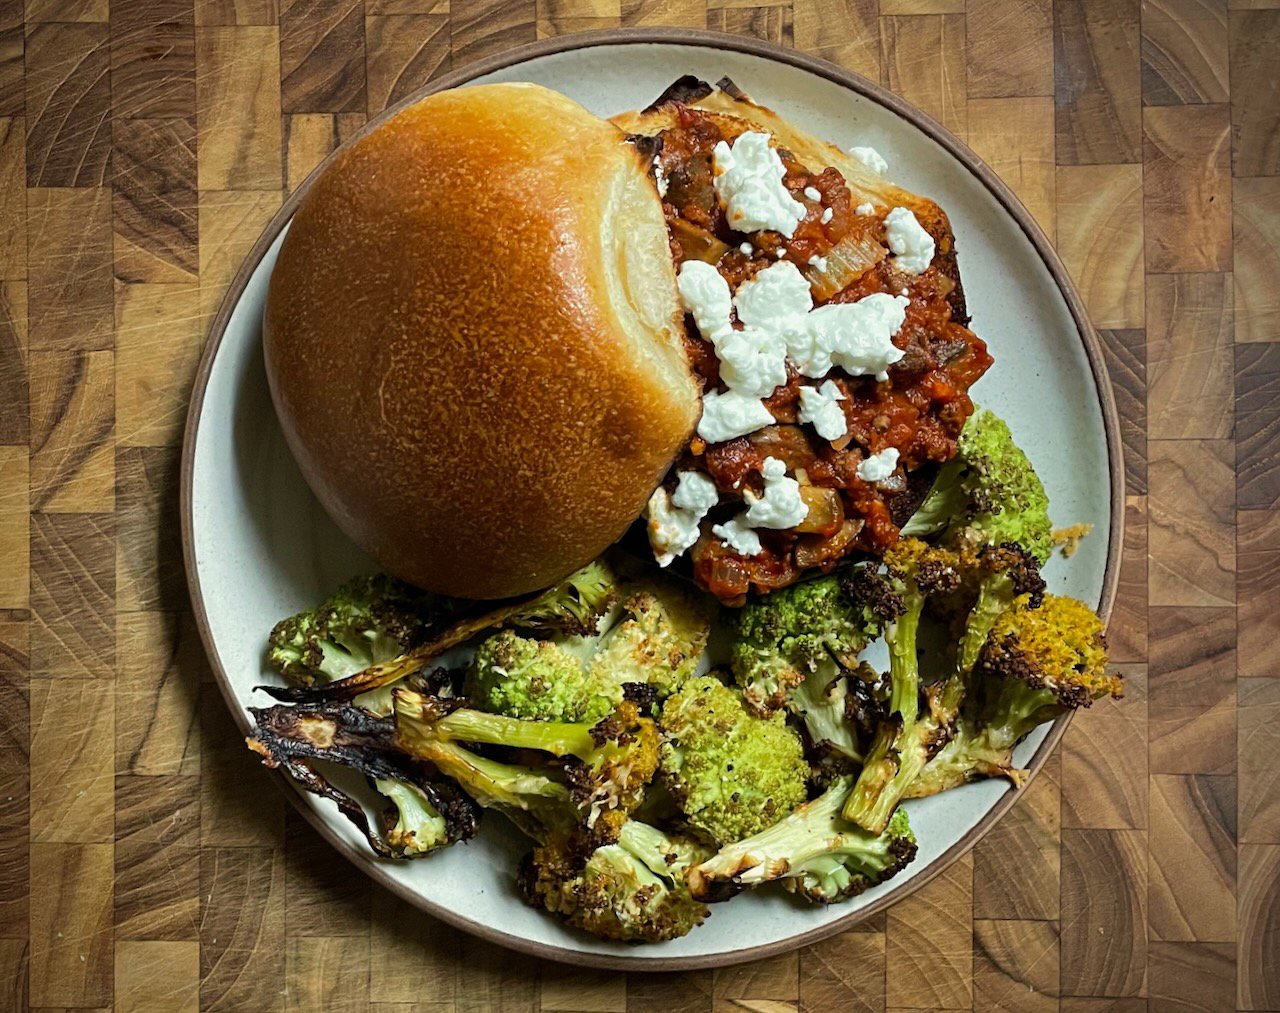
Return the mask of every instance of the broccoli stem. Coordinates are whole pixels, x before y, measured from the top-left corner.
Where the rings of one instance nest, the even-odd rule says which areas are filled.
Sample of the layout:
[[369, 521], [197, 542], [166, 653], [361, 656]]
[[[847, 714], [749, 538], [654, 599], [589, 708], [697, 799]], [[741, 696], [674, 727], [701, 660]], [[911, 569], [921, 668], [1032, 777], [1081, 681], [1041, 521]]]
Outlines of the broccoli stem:
[[902, 716], [903, 727], [908, 728], [913, 724], [918, 714], [919, 671], [916, 646], [919, 621], [923, 604], [923, 596], [917, 593], [910, 596], [906, 610], [885, 632], [890, 656], [890, 711]]
[[588, 761], [599, 747], [591, 735], [591, 726], [585, 724], [545, 721], [531, 721], [467, 709], [459, 709], [432, 723], [435, 733], [442, 739], [540, 750], [558, 757], [571, 756]]
[[1006, 574], [1000, 573], [980, 581], [977, 599], [967, 619], [957, 658], [957, 665], [960, 672], [965, 675], [972, 670], [993, 626], [1001, 613], [1009, 606], [1013, 597], [1013, 583]]

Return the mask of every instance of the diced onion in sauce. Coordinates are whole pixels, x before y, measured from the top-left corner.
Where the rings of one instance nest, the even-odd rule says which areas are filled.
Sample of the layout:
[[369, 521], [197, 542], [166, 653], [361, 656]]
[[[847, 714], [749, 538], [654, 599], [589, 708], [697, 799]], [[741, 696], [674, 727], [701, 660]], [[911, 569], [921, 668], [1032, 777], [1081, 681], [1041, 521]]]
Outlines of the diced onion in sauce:
[[714, 265], [731, 248], [710, 232], [681, 218], [668, 219], [671, 234], [681, 246], [683, 253], [682, 260], [700, 260]]
[[854, 282], [887, 255], [887, 249], [864, 229], [855, 229], [838, 242], [817, 265], [809, 266], [803, 270], [819, 302], [827, 300]]
[[863, 525], [862, 520], [846, 520], [835, 534], [829, 537], [818, 535], [805, 535], [798, 539], [794, 552], [795, 565], [802, 570], [838, 559], [842, 556], [860, 532]]
[[799, 532], [831, 535], [840, 528], [844, 520], [843, 506], [839, 493], [834, 489], [802, 484], [799, 490], [800, 497], [808, 508], [807, 514], [794, 529]]

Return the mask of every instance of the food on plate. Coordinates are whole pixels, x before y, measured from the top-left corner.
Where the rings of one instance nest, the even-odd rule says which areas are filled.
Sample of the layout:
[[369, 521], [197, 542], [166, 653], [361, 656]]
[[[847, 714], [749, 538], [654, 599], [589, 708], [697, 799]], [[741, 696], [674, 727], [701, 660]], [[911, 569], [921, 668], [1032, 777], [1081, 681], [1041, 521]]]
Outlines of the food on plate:
[[532, 85], [503, 84], [444, 91], [405, 108], [346, 148], [312, 185], [291, 221], [271, 277], [264, 318], [264, 354], [271, 390], [288, 444], [318, 498], [340, 527], [387, 571], [422, 588], [466, 598], [503, 598], [544, 588], [599, 555], [629, 527], [697, 423], [699, 391], [684, 355], [681, 311], [663, 214], [646, 159], [621, 131], [554, 92]]
[[[507, 360], [498, 383], [519, 418], [535, 411], [537, 398], [512, 381], [593, 386], [590, 334], [607, 334], [611, 360], [599, 402], [609, 419], [624, 410], [610, 399], [622, 383], [646, 379], [625, 438], [638, 442], [635, 467], [607, 482], [601, 472], [617, 465], [593, 443], [600, 416], [582, 415], [586, 442], [548, 470], [531, 469], [511, 439], [501, 469], [464, 455], [413, 463], [405, 444], [388, 457], [342, 451], [342, 468], [372, 465], [370, 493], [424, 503], [428, 518], [446, 501], [425, 499], [420, 477], [476, 478], [460, 503], [489, 496], [482, 524], [445, 528], [453, 544], [405, 548], [419, 533], [374, 554], [393, 574], [351, 580], [318, 605], [281, 620], [269, 634], [265, 662], [280, 678], [261, 688], [280, 702], [254, 711], [250, 747], [305, 789], [334, 804], [387, 860], [421, 859], [475, 835], [486, 810], [502, 816], [530, 840], [512, 880], [522, 899], [566, 925], [616, 942], [658, 943], [690, 933], [716, 906], [748, 890], [779, 889], [821, 905], [844, 903], [912, 871], [918, 800], [977, 780], [1003, 778], [1017, 788], [1027, 776], [1015, 751], [1041, 724], [1121, 694], [1121, 678], [1107, 672], [1103, 622], [1081, 601], [1048, 593], [1040, 569], [1087, 531], [1054, 532], [1047, 491], [1007, 425], [967, 391], [991, 364], [985, 345], [969, 330], [947, 218], [931, 203], [888, 183], [892, 167], [865, 145], [844, 154], [793, 129], [726, 81], [717, 90], [685, 78], [644, 112], [617, 117], [627, 135], [534, 88], [478, 92], [456, 107], [432, 98], [420, 118], [390, 120], [389, 144], [338, 163], [350, 189], [333, 191], [313, 220], [334, 227], [332, 201], [364, 200], [359, 181], [384, 205], [392, 191], [359, 162], [400, 141], [446, 174], [459, 151], [472, 173], [446, 202], [445, 221], [462, 235], [484, 190], [482, 158], [513, 170], [513, 151], [527, 156], [530, 176], [568, 201], [585, 202], [592, 228], [617, 231], [586, 181], [607, 178], [616, 193], [635, 197], [645, 260], [630, 265], [665, 278], [646, 329], [615, 319], [595, 332], [609, 299], [579, 276], [549, 283], [535, 251], [522, 250], [514, 267], [553, 285], [555, 301], [585, 285], [586, 316], [572, 316], [559, 344], [564, 376]], [[463, 429], [410, 381], [383, 404], [374, 429], [345, 415], [339, 427], [368, 453], [380, 439], [420, 431], [385, 417], [386, 405], [411, 395], [415, 422], [450, 429], [420, 446], [449, 447]], [[569, 227], [568, 266], [585, 272], [583, 208], [560, 208], [548, 219]], [[494, 125], [502, 101], [514, 108], [506, 136], [468, 142], [463, 109]], [[496, 323], [492, 338], [527, 358], [535, 353], [498, 310], [496, 297], [482, 304]], [[369, 779], [370, 793], [358, 797], [330, 778], [330, 768], [349, 767]], [[644, 510], [644, 545], [610, 544]], [[443, 312], [440, 294], [410, 286], [418, 312]], [[479, 425], [476, 442], [496, 440], [510, 419]], [[485, 524], [497, 540], [461, 567]], [[641, 416], [661, 403], [678, 414], [663, 427]], [[599, 491], [604, 505], [576, 531], [583, 504]], [[419, 347], [392, 315], [393, 347]], [[545, 120], [564, 119], [576, 160]], [[529, 439], [559, 439], [551, 421], [534, 424]], [[556, 416], [571, 403], [556, 395], [538, 410]], [[453, 146], [439, 157], [422, 146], [445, 135]], [[456, 369], [458, 349], [427, 327]], [[382, 222], [398, 221], [403, 244], [406, 201]], [[516, 532], [532, 532], [528, 553], [514, 548]], [[416, 170], [398, 155], [391, 176]], [[411, 252], [416, 271], [435, 262]]]
[[648, 535], [663, 566], [687, 552], [698, 584], [727, 602], [741, 603], [749, 592], [781, 588], [811, 573], [828, 571], [853, 553], [878, 555], [891, 545], [932, 469], [953, 459], [957, 438], [973, 408], [967, 392], [993, 362], [984, 342], [971, 331], [947, 215], [933, 202], [890, 183], [885, 160], [865, 145], [846, 152], [798, 130], [726, 79], [716, 87], [684, 77], [644, 111], [613, 117], [649, 153], [668, 226], [686, 318], [686, 342], [705, 395], [697, 431], [648, 507]]

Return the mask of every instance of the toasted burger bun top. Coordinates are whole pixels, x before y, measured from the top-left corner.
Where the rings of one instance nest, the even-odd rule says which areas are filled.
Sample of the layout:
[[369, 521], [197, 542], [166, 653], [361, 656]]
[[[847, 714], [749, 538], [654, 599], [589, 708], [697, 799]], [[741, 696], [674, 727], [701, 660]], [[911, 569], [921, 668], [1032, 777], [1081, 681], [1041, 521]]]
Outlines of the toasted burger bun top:
[[316, 181], [294, 216], [272, 275], [264, 321], [265, 364], [284, 433], [308, 482], [341, 528], [390, 573], [433, 591], [476, 598], [506, 597], [546, 587], [591, 559], [626, 531], [689, 436], [699, 414], [698, 392], [679, 338], [681, 311], [660, 202], [640, 156], [621, 131], [549, 89], [511, 83], [447, 91], [410, 106], [352, 145]]

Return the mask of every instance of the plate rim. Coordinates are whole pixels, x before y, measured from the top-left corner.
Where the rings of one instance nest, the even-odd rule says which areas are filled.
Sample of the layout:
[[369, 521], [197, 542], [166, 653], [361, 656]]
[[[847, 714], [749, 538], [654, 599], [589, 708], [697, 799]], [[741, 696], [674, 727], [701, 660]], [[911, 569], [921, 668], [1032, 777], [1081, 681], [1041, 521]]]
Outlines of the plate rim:
[[[614, 45], [657, 44], [681, 45], [740, 52], [800, 69], [848, 89], [893, 112], [947, 150], [990, 192], [1026, 235], [1067, 303], [1092, 373], [1102, 415], [1111, 487], [1109, 540], [1098, 612], [1109, 623], [1117, 592], [1124, 531], [1125, 475], [1117, 406], [1100, 339], [1090, 321], [1084, 302], [1054, 246], [1014, 192], [973, 150], [936, 120], [875, 82], [817, 56], [756, 39], [706, 30], [661, 28], [612, 28], [539, 40], [470, 63], [422, 87], [367, 121], [356, 133], [322, 160], [273, 215], [235, 273], [211, 322], [193, 384], [186, 420], [180, 462], [180, 520], [184, 567], [195, 622], [205, 654], [225, 702], [242, 734], [251, 730], [212, 636], [195, 562], [193, 496], [195, 450], [210, 376], [230, 319], [255, 271], [317, 178], [342, 151], [403, 108], [427, 96], [531, 60], [568, 51]], [[809, 930], [755, 947], [713, 954], [671, 957], [586, 952], [509, 934], [474, 921], [419, 894], [390, 876], [374, 858], [351, 847], [303, 797], [302, 790], [275, 771], [272, 779], [299, 812], [336, 851], [380, 885], [428, 915], [485, 940], [534, 957], [593, 968], [657, 972], [713, 968], [755, 960], [790, 951], [847, 930], [916, 892], [970, 851], [999, 822], [1026, 790], [1007, 790], [980, 820], [926, 869], [863, 908]], [[1031, 759], [1027, 783], [1034, 778], [1057, 747], [1072, 717], [1071, 712], [1056, 720]]]

